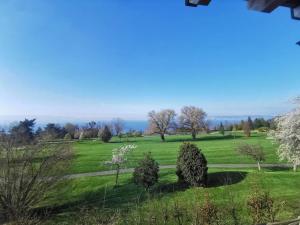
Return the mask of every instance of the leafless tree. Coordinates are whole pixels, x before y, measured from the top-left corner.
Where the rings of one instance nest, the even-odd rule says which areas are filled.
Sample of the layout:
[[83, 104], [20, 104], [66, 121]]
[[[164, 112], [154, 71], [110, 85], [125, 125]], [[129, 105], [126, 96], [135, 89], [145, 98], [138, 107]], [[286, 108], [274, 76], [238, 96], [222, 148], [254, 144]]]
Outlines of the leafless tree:
[[244, 144], [240, 144], [236, 149], [238, 153], [248, 156], [252, 158], [257, 162], [258, 169], [260, 172], [261, 168], [260, 163], [265, 160], [265, 155], [262, 146], [258, 145]]
[[205, 129], [205, 121], [206, 113], [200, 108], [193, 106], [186, 106], [181, 109], [181, 114], [179, 118], [179, 125], [184, 129], [191, 132], [193, 140], [194, 139], [196, 139], [196, 136], [198, 132]]
[[75, 133], [78, 128], [77, 126], [71, 123], [66, 123], [64, 127], [64, 128], [68, 134], [70, 134], [73, 139], [75, 135]]
[[175, 111], [170, 109], [166, 109], [159, 112], [152, 111], [148, 113], [149, 121], [149, 129], [150, 133], [155, 133], [160, 135], [163, 142], [164, 140], [165, 142], [165, 135], [171, 128], [175, 128], [175, 123], [174, 119], [176, 115]]
[[124, 126], [124, 121], [122, 119], [118, 118], [117, 118], [113, 120], [112, 123], [113, 129], [116, 135], [121, 139], [122, 135], [122, 133], [124, 130], [125, 124]]
[[250, 137], [251, 135], [251, 127], [249, 123], [250, 122], [244, 122], [243, 124], [243, 128], [244, 134], [247, 136], [245, 137]]
[[70, 146], [65, 144], [58, 144], [40, 143], [21, 147], [17, 147], [11, 139], [7, 138], [5, 141], [0, 143], [0, 215], [13, 224], [28, 224], [29, 218], [35, 218], [34, 208], [43, 200], [45, 196], [62, 178], [71, 162], [72, 156], [72, 152]]

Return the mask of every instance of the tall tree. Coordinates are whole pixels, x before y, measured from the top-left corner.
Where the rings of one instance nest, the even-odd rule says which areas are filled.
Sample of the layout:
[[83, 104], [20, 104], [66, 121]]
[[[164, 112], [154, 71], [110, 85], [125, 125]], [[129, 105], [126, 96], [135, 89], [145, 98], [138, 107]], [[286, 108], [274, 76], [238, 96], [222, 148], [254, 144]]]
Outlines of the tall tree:
[[221, 121], [219, 128], [219, 133], [223, 135], [224, 137], [225, 133], [225, 129], [223, 124]]
[[186, 106], [181, 109], [181, 114], [179, 118], [179, 126], [185, 130], [190, 131], [193, 139], [196, 139], [196, 136], [198, 132], [205, 129], [205, 121], [206, 113], [200, 108], [193, 106]]
[[111, 131], [107, 125], [105, 125], [103, 129], [104, 130], [100, 130], [98, 135], [101, 140], [105, 143], [108, 143], [112, 137], [112, 135]]
[[293, 164], [293, 170], [296, 171], [298, 165], [300, 165], [300, 105], [298, 101], [299, 107], [294, 110], [290, 112], [278, 117], [274, 120], [276, 124], [276, 129], [269, 132], [269, 134], [279, 145], [278, 151], [278, 155], [281, 160], [286, 160]]
[[64, 138], [64, 137], [66, 133], [65, 129], [60, 126], [60, 125], [52, 123], [48, 123], [44, 129], [42, 137], [47, 140], [52, 140], [60, 138]]
[[164, 140], [165, 142], [165, 135], [170, 129], [175, 127], [175, 121], [174, 121], [176, 114], [174, 110], [168, 109], [166, 109], [159, 112], [152, 111], [148, 113], [149, 121], [149, 128], [151, 133], [154, 133], [159, 134], [163, 142]]
[[74, 138], [75, 132], [77, 128], [77, 126], [71, 123], [66, 123], [64, 127], [65, 131], [69, 134], [70, 134], [71, 138]]
[[10, 132], [11, 136], [15, 141], [18, 144], [24, 145], [32, 143], [34, 139], [34, 133], [35, 119], [30, 120], [26, 119], [24, 121], [20, 121], [17, 125], [11, 128]]
[[252, 120], [250, 116], [249, 116], [247, 121], [251, 130], [254, 129], [253, 121]]
[[124, 121], [122, 119], [118, 118], [114, 119], [112, 122], [112, 126], [114, 131], [117, 137], [118, 136], [121, 140], [122, 134], [122, 133], [124, 130], [125, 124], [124, 126]]
[[243, 130], [246, 137], [250, 137], [251, 135], [251, 128], [249, 122], [247, 121], [248, 122], [244, 122], [243, 125]]

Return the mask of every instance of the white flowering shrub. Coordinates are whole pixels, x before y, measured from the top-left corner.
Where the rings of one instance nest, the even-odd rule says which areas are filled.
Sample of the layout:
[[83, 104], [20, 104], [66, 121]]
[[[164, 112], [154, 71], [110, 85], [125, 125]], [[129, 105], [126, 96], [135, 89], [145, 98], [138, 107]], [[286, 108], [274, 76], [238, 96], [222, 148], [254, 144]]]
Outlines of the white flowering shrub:
[[132, 144], [130, 145], [123, 145], [119, 147], [112, 150], [112, 160], [110, 161], [105, 162], [106, 165], [110, 165], [115, 166], [116, 170], [116, 180], [115, 184], [117, 187], [118, 183], [118, 179], [121, 166], [127, 162], [127, 156], [133, 149], [137, 148], [137, 146]]
[[281, 160], [286, 160], [293, 164], [294, 171], [296, 171], [298, 165], [300, 165], [300, 106], [298, 108], [282, 116], [277, 117], [275, 120], [276, 126], [277, 126], [275, 130], [269, 132], [269, 137], [276, 141], [275, 142], [279, 144], [278, 155]]

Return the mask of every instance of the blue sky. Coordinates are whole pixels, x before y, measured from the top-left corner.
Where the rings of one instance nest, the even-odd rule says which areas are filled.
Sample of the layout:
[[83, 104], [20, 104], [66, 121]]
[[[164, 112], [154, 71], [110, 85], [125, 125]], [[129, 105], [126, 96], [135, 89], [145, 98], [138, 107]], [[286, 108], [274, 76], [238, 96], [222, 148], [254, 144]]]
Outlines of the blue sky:
[[154, 109], [173, 108], [178, 110], [185, 105], [195, 105], [201, 107], [211, 115], [275, 115], [291, 108], [290, 99], [300, 93], [300, 65], [299, 60], [300, 48], [294, 44], [300, 40], [300, 21], [291, 20], [288, 9], [282, 7], [270, 15], [247, 10], [246, 1], [213, 1], [209, 7], [188, 8], [184, 6], [184, 0], [154, 0], [150, 1], [130, 0], [93, 0], [89, 1], [75, 0], [70, 1], [52, 0], [1, 0], [0, 8], [0, 116], [85, 118], [92, 119], [110, 119], [116, 117], [127, 119], [145, 119], [148, 111]]

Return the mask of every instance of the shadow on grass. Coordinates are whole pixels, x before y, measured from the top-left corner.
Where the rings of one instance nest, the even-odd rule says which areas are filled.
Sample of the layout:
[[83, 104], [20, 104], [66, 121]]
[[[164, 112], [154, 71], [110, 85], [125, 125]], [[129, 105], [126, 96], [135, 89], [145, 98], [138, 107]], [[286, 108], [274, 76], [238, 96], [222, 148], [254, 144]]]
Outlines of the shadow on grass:
[[208, 178], [208, 188], [214, 187], [218, 187], [220, 186], [236, 184], [240, 182], [246, 178], [247, 174], [247, 172], [229, 171], [223, 171], [225, 172], [221, 172], [209, 173]]
[[195, 139], [189, 138], [182, 138], [166, 139], [166, 142], [189, 142], [206, 141], [210, 141], [223, 140], [238, 139], [243, 137], [244, 136], [239, 136], [227, 135], [221, 136], [222, 135], [218, 136], [207, 136], [199, 137]]
[[263, 170], [268, 171], [274, 172], [287, 171], [292, 171], [292, 168], [290, 167], [274, 166], [272, 167], [263, 168]]
[[73, 196], [66, 197], [70, 191], [70, 189], [61, 190], [61, 188], [54, 194], [59, 197], [62, 197], [63, 201], [59, 201], [53, 205], [38, 208], [34, 211], [40, 215], [47, 213], [47, 215], [53, 215], [67, 212], [68, 213], [77, 212], [84, 208], [103, 208], [118, 209], [122, 208], [124, 209], [129, 208], [137, 204], [146, 200], [147, 196], [144, 189], [139, 187], [134, 184], [131, 179], [127, 179], [129, 180], [124, 181], [122, 185], [116, 186], [118, 187], [108, 186], [107, 188], [103, 187], [92, 191], [84, 192], [80, 194]]
[[[47, 200], [50, 200], [50, 205], [36, 209], [36, 213], [40, 215], [47, 213], [47, 215], [52, 216], [63, 213], [75, 213], [84, 208], [113, 209], [118, 209], [129, 210], [150, 198], [160, 198], [165, 194], [185, 191], [186, 189], [190, 188], [188, 185], [179, 183], [175, 181], [169, 182], [166, 179], [151, 189], [150, 194], [143, 188], [136, 186], [132, 181], [132, 179], [127, 179], [122, 181], [121, 185], [115, 188], [110, 185], [107, 188], [103, 187], [72, 195], [70, 192], [76, 188], [76, 184], [74, 187], [64, 184], [56, 191], [53, 199], [55, 203], [51, 203], [51, 197]], [[239, 183], [245, 178], [247, 174], [246, 172], [229, 171], [227, 172], [220, 172], [210, 173], [208, 176], [208, 188]], [[169, 173], [164, 173], [162, 177], [170, 175]], [[62, 200], [58, 200], [61, 196]]]

